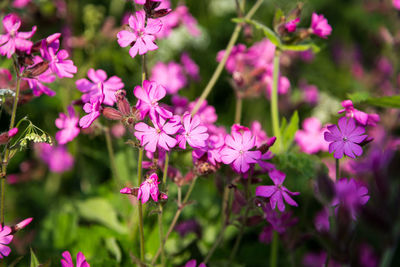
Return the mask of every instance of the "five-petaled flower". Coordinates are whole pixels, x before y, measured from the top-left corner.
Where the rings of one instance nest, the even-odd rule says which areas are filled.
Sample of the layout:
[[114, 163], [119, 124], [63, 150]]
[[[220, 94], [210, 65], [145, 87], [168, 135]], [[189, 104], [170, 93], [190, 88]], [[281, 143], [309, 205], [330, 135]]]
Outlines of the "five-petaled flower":
[[282, 185], [286, 177], [286, 174], [278, 170], [274, 170], [268, 173], [274, 184], [273, 186], [258, 186], [256, 189], [256, 196], [265, 197], [270, 198], [270, 204], [272, 209], [275, 209], [276, 205], [282, 213], [285, 209], [285, 205], [283, 200], [284, 198], [285, 202], [292, 206], [299, 206], [289, 195], [299, 195], [299, 192], [292, 192]]
[[162, 24], [161, 20], [157, 19], [147, 19], [147, 25], [146, 22], [145, 12], [142, 10], [136, 12], [134, 17], [132, 14], [129, 18], [129, 29], [120, 31], [117, 35], [118, 39], [118, 42], [121, 47], [126, 47], [132, 45], [129, 51], [129, 53], [133, 59], [137, 54], [142, 55], [150, 51], [158, 49], [158, 46], [154, 42], [156, 37], [154, 35], [158, 33], [161, 30]]
[[357, 156], [361, 156], [363, 152], [362, 148], [359, 144], [366, 139], [367, 135], [363, 135], [365, 128], [361, 126], [357, 126], [354, 119], [350, 118], [343, 117], [338, 120], [338, 125], [331, 125], [327, 127], [328, 131], [324, 133], [324, 137], [327, 142], [330, 142], [329, 147], [329, 153], [334, 152], [334, 158], [339, 159], [346, 155], [354, 159]]
[[[73, 261], [71, 255], [69, 251], [65, 251], [62, 253], [63, 259], [61, 259], [61, 266], [64, 267], [74, 267]], [[76, 262], [76, 267], [90, 267], [90, 266], [87, 262], [82, 252], [78, 252]]]
[[205, 147], [206, 143], [205, 142], [209, 136], [207, 127], [201, 125], [200, 116], [196, 115], [192, 118], [191, 114], [187, 112], [188, 113], [184, 113], [182, 126], [180, 133], [177, 137], [177, 140], [181, 149], [186, 149], [186, 142], [193, 148], [198, 148]]
[[9, 255], [11, 251], [11, 249], [7, 246], [6, 245], [10, 244], [13, 238], [13, 235], [11, 235], [11, 228], [7, 226], [2, 226], [0, 223], [0, 259]]
[[140, 185], [137, 198], [139, 200], [140, 198], [142, 203], [146, 203], [149, 199], [151, 195], [153, 201], [158, 202], [159, 191], [158, 186], [159, 183], [157, 174], [153, 173]]
[[67, 143], [71, 141], [79, 134], [80, 130], [78, 126], [79, 117], [77, 115], [72, 105], [71, 105], [67, 108], [68, 112], [67, 114], [61, 113], [59, 114], [59, 118], [57, 118], [55, 122], [56, 126], [61, 130], [56, 133], [56, 139], [58, 143], [62, 145]]

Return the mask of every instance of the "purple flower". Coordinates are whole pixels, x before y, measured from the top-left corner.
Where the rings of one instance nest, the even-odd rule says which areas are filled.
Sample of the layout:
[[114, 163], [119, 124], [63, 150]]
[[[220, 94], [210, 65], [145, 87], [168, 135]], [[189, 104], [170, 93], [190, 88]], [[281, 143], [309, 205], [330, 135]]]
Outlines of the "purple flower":
[[177, 140], [181, 149], [186, 149], [186, 142], [193, 148], [200, 148], [206, 146], [205, 141], [208, 139], [209, 135], [207, 132], [207, 127], [200, 125], [201, 123], [200, 119], [198, 115], [196, 115], [192, 118], [191, 114], [187, 112], [184, 114], [182, 128], [179, 133], [181, 133], [177, 136]]
[[157, 174], [153, 173], [140, 185], [137, 198], [139, 200], [141, 197], [141, 203], [145, 203], [149, 200], [150, 196], [151, 196], [154, 201], [158, 202], [159, 191], [158, 186], [159, 183]]
[[176, 120], [171, 120], [167, 123], [161, 116], [158, 120], [152, 120], [154, 127], [151, 127], [144, 123], [140, 122], [135, 125], [135, 136], [139, 139], [142, 146], [144, 146], [147, 151], [152, 152], [156, 151], [157, 146], [162, 148], [168, 151], [177, 144], [176, 139], [170, 136], [176, 134], [182, 126], [175, 121], [180, 121], [179, 115]]
[[117, 34], [118, 42], [121, 47], [126, 47], [132, 45], [129, 51], [129, 53], [133, 59], [137, 54], [142, 55], [150, 51], [158, 49], [158, 46], [154, 43], [155, 39], [154, 35], [158, 33], [162, 27], [162, 22], [158, 19], [147, 19], [147, 26], [145, 23], [145, 12], [142, 10], [136, 12], [134, 17], [132, 14], [129, 18], [129, 30], [122, 30]]
[[11, 250], [7, 245], [12, 241], [13, 237], [13, 235], [11, 235], [11, 228], [7, 226], [2, 226], [0, 223], [0, 259], [2, 259], [10, 254]]
[[322, 211], [318, 212], [315, 218], [314, 219], [314, 225], [318, 232], [328, 232], [330, 228], [330, 226], [328, 210], [327, 208], [324, 208]]
[[[62, 254], [63, 259], [61, 261], [61, 266], [64, 267], [74, 267], [73, 261], [71, 255], [69, 251], [64, 251]], [[82, 252], [78, 252], [76, 260], [76, 267], [90, 267], [90, 266], [86, 261], [85, 257]]]
[[42, 40], [41, 54], [43, 58], [49, 61], [49, 67], [53, 73], [54, 73], [60, 78], [66, 77], [71, 78], [77, 71], [77, 67], [74, 65], [72, 60], [67, 60], [69, 54], [66, 49], [59, 50], [60, 44], [59, 39], [55, 39], [52, 43], [47, 43], [46, 40]]
[[186, 73], [194, 80], [198, 80], [200, 79], [199, 72], [199, 68], [197, 64], [192, 60], [188, 54], [189, 53], [183, 53], [181, 56], [181, 62]]
[[225, 147], [221, 151], [221, 161], [225, 164], [232, 164], [233, 169], [238, 172], [245, 173], [249, 170], [251, 163], [257, 163], [257, 161], [261, 156], [261, 151], [250, 151], [255, 145], [255, 138], [248, 129], [241, 132], [236, 131], [232, 131], [231, 135], [227, 135], [225, 138]]
[[164, 86], [169, 94], [175, 94], [187, 84], [187, 80], [184, 74], [182, 66], [175, 62], [170, 62], [167, 64], [161, 63], [163, 62], [159, 62], [152, 68], [152, 73], [151, 80], [156, 82], [161, 85]]
[[[194, 259], [190, 260], [182, 267], [196, 267], [197, 265], [197, 261]], [[201, 263], [197, 266], [200, 267], [205, 267], [207, 266], [203, 263]]]
[[133, 92], [138, 100], [136, 106], [139, 110], [141, 114], [142, 120], [149, 112], [151, 120], [155, 120], [157, 116], [155, 115], [157, 114], [163, 118], [168, 119], [166, 118], [171, 118], [173, 114], [169, 111], [159, 106], [158, 101], [165, 97], [166, 91], [163, 86], [159, 85], [155, 82], [151, 82], [146, 80], [143, 83], [143, 87], [139, 86], [135, 87]]
[[300, 18], [296, 18], [296, 19], [290, 21], [285, 24], [285, 29], [290, 33], [296, 31], [297, 25], [300, 21]]
[[327, 36], [331, 34], [332, 28], [328, 23], [327, 19], [322, 15], [319, 15], [315, 13], [313, 13], [312, 16], [311, 29], [313, 34], [317, 35], [322, 38], [327, 38]]
[[367, 135], [363, 135], [365, 128], [356, 125], [355, 120], [351, 118], [341, 117], [338, 122], [338, 125], [331, 125], [327, 127], [328, 131], [324, 133], [324, 137], [327, 142], [330, 142], [329, 147], [329, 153], [334, 152], [334, 158], [339, 159], [346, 155], [352, 158], [362, 155], [363, 151], [359, 144], [367, 137]]
[[[146, 2], [146, 0], [135, 0], [133, 1], [137, 4], [144, 5]], [[150, 0], [153, 2], [160, 2], [163, 0]]]
[[322, 126], [320, 122], [317, 118], [312, 117], [304, 120], [302, 125], [304, 130], [299, 130], [296, 132], [295, 139], [300, 148], [300, 150], [308, 154], [312, 154], [321, 151], [328, 151], [328, 143], [324, 139], [324, 131], [327, 129], [324, 127], [320, 128]]
[[104, 98], [101, 97], [97, 98], [91, 98], [90, 103], [86, 103], [83, 107], [84, 111], [89, 114], [82, 117], [79, 121], [79, 126], [82, 128], [87, 128], [100, 116], [101, 112], [100, 112], [103, 99]]
[[4, 56], [7, 55], [7, 58], [10, 58], [14, 54], [16, 49], [25, 52], [29, 53], [32, 47], [33, 43], [27, 39], [32, 37], [36, 31], [36, 26], [34, 26], [30, 32], [17, 32], [21, 25], [21, 21], [19, 17], [15, 14], [8, 14], [3, 18], [2, 22], [6, 33], [1, 35], [0, 36], [0, 54]]
[[89, 102], [92, 97], [98, 97], [104, 94], [104, 98], [103, 103], [112, 107], [116, 101], [115, 92], [123, 88], [124, 84], [120, 78], [116, 76], [112, 76], [107, 81], [107, 75], [105, 71], [100, 69], [99, 70], [89, 69], [87, 74], [90, 80], [86, 79], [80, 79], [76, 81], [76, 86], [81, 92], [86, 93], [82, 97], [82, 102]]
[[36, 145], [39, 151], [39, 155], [42, 160], [46, 163], [51, 171], [57, 173], [62, 173], [69, 170], [73, 167], [74, 163], [74, 159], [71, 154], [69, 154], [65, 146], [52, 146], [46, 143], [41, 143]]
[[350, 118], [354, 118], [358, 123], [364, 126], [368, 125], [375, 126], [380, 120], [380, 118], [378, 114], [368, 114], [364, 112], [358, 110], [354, 108], [354, 106], [351, 100], [344, 100], [342, 103], [343, 109], [337, 112], [340, 114], [344, 112], [346, 112], [346, 116]]
[[368, 194], [368, 188], [352, 178], [350, 180], [343, 178], [338, 181], [336, 181], [335, 186], [336, 195], [332, 202], [332, 206], [337, 207], [342, 207], [348, 210], [354, 221], [356, 218], [357, 209], [363, 205], [367, 203], [370, 197]]
[[80, 130], [77, 126], [78, 126], [79, 117], [77, 115], [72, 105], [71, 105], [67, 107], [68, 113], [68, 114], [61, 113], [59, 114], [59, 118], [56, 119], [55, 123], [57, 127], [61, 130], [56, 133], [56, 139], [58, 143], [62, 145], [67, 143], [71, 141], [79, 134]]
[[285, 209], [285, 205], [283, 200], [284, 198], [285, 202], [292, 206], [299, 206], [289, 195], [299, 195], [299, 192], [292, 192], [282, 185], [285, 179], [286, 174], [278, 170], [274, 170], [268, 173], [274, 184], [273, 186], [258, 186], [256, 189], [256, 196], [265, 197], [270, 198], [270, 204], [272, 209], [275, 209], [275, 207], [278, 206], [278, 208], [282, 213]]

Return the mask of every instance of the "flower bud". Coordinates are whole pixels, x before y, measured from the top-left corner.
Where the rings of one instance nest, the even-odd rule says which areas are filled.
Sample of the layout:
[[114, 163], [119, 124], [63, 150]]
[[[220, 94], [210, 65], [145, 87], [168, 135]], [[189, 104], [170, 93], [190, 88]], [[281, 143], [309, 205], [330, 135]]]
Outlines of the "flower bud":
[[33, 218], [29, 217], [31, 218], [28, 218], [22, 221], [11, 227], [12, 231], [12, 235], [13, 234], [18, 231], [24, 228], [32, 222]]
[[113, 120], [122, 120], [123, 118], [122, 113], [117, 110], [113, 108], [109, 107], [105, 107], [102, 111], [102, 114], [107, 118]]
[[44, 61], [40, 62], [31, 67], [27, 68], [23, 73], [23, 77], [32, 78], [33, 78], [42, 74], [49, 68], [49, 62], [47, 61]]

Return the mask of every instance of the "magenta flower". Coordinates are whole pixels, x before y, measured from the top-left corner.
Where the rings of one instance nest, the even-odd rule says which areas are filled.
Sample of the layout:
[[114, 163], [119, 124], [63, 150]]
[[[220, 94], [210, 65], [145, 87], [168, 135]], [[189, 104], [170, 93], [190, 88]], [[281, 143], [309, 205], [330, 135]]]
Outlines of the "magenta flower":
[[31, 217], [29, 218], [27, 218], [23, 220], [15, 225], [14, 225], [12, 230], [16, 232], [24, 228], [30, 224], [33, 220], [33, 218]]
[[13, 237], [13, 235], [11, 235], [11, 228], [7, 226], [2, 226], [0, 223], [0, 259], [2, 259], [10, 254], [11, 250], [7, 245], [12, 241]]
[[327, 36], [331, 34], [332, 28], [328, 23], [327, 19], [322, 15], [319, 15], [315, 13], [313, 13], [312, 16], [311, 29], [313, 34], [317, 35], [322, 38], [327, 38]]
[[[61, 266], [64, 267], [74, 267], [73, 261], [71, 255], [69, 251], [64, 251], [62, 254], [63, 259], [61, 259]], [[76, 260], [76, 267], [90, 267], [90, 266], [87, 262], [82, 252], [78, 252]]]
[[86, 93], [82, 97], [82, 101], [86, 103], [89, 102], [92, 97], [98, 97], [104, 94], [104, 98], [103, 103], [112, 107], [116, 101], [115, 92], [123, 88], [124, 84], [120, 78], [116, 76], [112, 76], [107, 81], [107, 75], [105, 71], [100, 69], [96, 70], [90, 68], [87, 74], [90, 80], [86, 79], [80, 79], [76, 81], [76, 86], [81, 92]]
[[208, 139], [206, 141], [206, 146], [204, 147], [193, 150], [192, 155], [194, 159], [199, 159], [206, 155], [206, 157], [207, 161], [211, 163], [212, 165], [216, 166], [218, 162], [221, 162], [221, 149], [223, 148], [224, 144], [225, 134], [219, 133], [221, 134], [214, 135], [210, 135]]
[[143, 83], [143, 87], [139, 86], [135, 87], [133, 92], [138, 100], [136, 107], [138, 108], [141, 114], [142, 120], [149, 112], [151, 120], [155, 120], [157, 118], [156, 113], [163, 118], [167, 119], [172, 117], [172, 113], [164, 108], [160, 107], [158, 101], [165, 97], [166, 91], [163, 86], [159, 85], [155, 82], [151, 82], [146, 80]]
[[192, 118], [191, 114], [187, 112], [184, 114], [182, 128], [179, 133], [181, 133], [177, 136], [177, 140], [181, 149], [186, 149], [186, 142], [193, 148], [200, 148], [206, 145], [205, 141], [208, 139], [209, 135], [207, 132], [207, 127], [200, 125], [201, 123], [199, 116], [196, 115]]
[[[197, 262], [195, 259], [191, 259], [193, 260], [189, 260], [183, 267], [197, 267]], [[205, 267], [207, 266], [203, 263], [200, 263], [198, 266], [199, 267]]]
[[89, 114], [82, 117], [79, 121], [79, 126], [82, 128], [87, 128], [100, 116], [101, 112], [100, 112], [103, 99], [101, 97], [97, 98], [91, 98], [90, 103], [86, 103], [83, 107], [84, 111]]
[[330, 228], [330, 226], [328, 210], [329, 209], [325, 208], [324, 209], [317, 213], [317, 214], [314, 219], [314, 225], [317, 231], [320, 232], [328, 232]]
[[12, 4], [13, 7], [16, 8], [23, 8], [30, 3], [31, 0], [14, 0]]
[[278, 170], [274, 170], [268, 173], [274, 184], [273, 186], [258, 186], [256, 189], [256, 196], [265, 197], [270, 198], [270, 204], [272, 209], [275, 209], [275, 207], [278, 206], [278, 208], [282, 213], [285, 209], [285, 205], [283, 199], [284, 199], [286, 203], [292, 206], [299, 206], [289, 195], [299, 195], [299, 192], [292, 192], [282, 185], [285, 179], [286, 174]]
[[380, 120], [380, 118], [378, 114], [368, 114], [359, 110], [355, 109], [353, 104], [351, 100], [345, 100], [343, 101], [342, 102], [342, 106], [345, 108], [337, 112], [340, 114], [344, 112], [345, 112], [347, 117], [352, 118], [353, 118], [360, 124], [364, 126], [368, 125], [375, 126]]
[[300, 18], [296, 18], [296, 19], [290, 21], [285, 24], [285, 29], [290, 33], [296, 31], [297, 25], [300, 21]]
[[151, 196], [154, 201], [158, 202], [159, 191], [158, 186], [159, 183], [157, 174], [153, 173], [140, 185], [137, 198], [139, 200], [141, 197], [141, 203], [145, 203], [149, 200], [150, 196]]
[[68, 114], [61, 113], [59, 114], [59, 118], [56, 119], [55, 123], [57, 127], [57, 128], [62, 129], [56, 133], [56, 139], [58, 143], [62, 145], [67, 143], [71, 141], [79, 134], [80, 130], [78, 127], [78, 124], [79, 118], [72, 105], [71, 105], [67, 107], [68, 113]]
[[300, 150], [308, 154], [312, 154], [321, 151], [328, 151], [328, 144], [324, 138], [324, 132], [326, 128], [322, 126], [320, 122], [317, 118], [312, 117], [304, 120], [302, 124], [304, 130], [299, 130], [296, 132], [295, 139], [300, 148]]
[[170, 62], [167, 64], [161, 63], [163, 62], [159, 62], [153, 67], [152, 71], [151, 80], [156, 82], [166, 88], [168, 94], [175, 94], [186, 85], [187, 81], [182, 66], [175, 62]]
[[65, 146], [52, 146], [46, 143], [36, 144], [39, 152], [39, 157], [47, 164], [50, 171], [57, 173], [62, 173], [69, 170], [73, 167], [74, 163], [74, 159], [72, 155], [68, 152]]
[[260, 122], [258, 121], [253, 121], [251, 124], [251, 131], [252, 133], [255, 137], [256, 138], [255, 143], [256, 147], [259, 147], [265, 142], [269, 139], [266, 133], [262, 128], [262, 126]]
[[129, 23], [130, 29], [121, 31], [117, 34], [118, 42], [121, 47], [126, 47], [132, 45], [129, 51], [129, 53], [133, 59], [137, 54], [142, 55], [150, 51], [158, 49], [158, 46], [154, 43], [155, 39], [155, 35], [161, 30], [162, 24], [159, 19], [147, 19], [147, 26], [145, 23], [145, 12], [142, 10], [136, 12], [134, 17], [132, 14], [129, 18]]
[[261, 151], [250, 151], [255, 145], [255, 138], [249, 130], [241, 132], [232, 131], [231, 135], [227, 135], [225, 138], [225, 147], [221, 151], [221, 161], [225, 164], [232, 164], [233, 169], [238, 172], [244, 173], [248, 171], [251, 163], [257, 163], [257, 161], [261, 156]]
[[400, 10], [400, 0], [392, 0], [392, 3], [395, 8], [399, 10]]
[[[135, 0], [133, 1], [137, 4], [144, 5], [146, 2], [146, 0]], [[160, 2], [163, 0], [150, 0], [153, 2]]]
[[53, 73], [54, 73], [60, 78], [66, 77], [71, 78], [77, 71], [77, 67], [74, 65], [72, 60], [68, 60], [69, 54], [66, 49], [59, 50], [60, 44], [59, 38], [55, 40], [49, 44], [44, 40], [42, 40], [41, 54], [43, 58], [49, 61], [49, 67]]
[[[162, 148], [168, 151], [177, 144], [176, 139], [170, 136], [177, 133], [182, 126], [174, 120], [169, 120], [171, 121], [167, 123], [161, 116], [158, 121], [152, 120], [154, 128], [149, 126], [141, 121], [135, 125], [135, 131], [134, 135], [138, 138], [142, 146], [144, 146], [147, 151], [152, 152], [156, 151], [157, 146]], [[179, 115], [177, 120], [180, 121]]]
[[354, 221], [356, 218], [357, 210], [363, 205], [367, 203], [370, 197], [368, 194], [368, 188], [352, 178], [350, 180], [343, 178], [338, 181], [336, 181], [335, 186], [336, 195], [331, 204], [334, 207], [338, 207], [340, 206], [348, 210]]
[[27, 39], [32, 37], [36, 31], [36, 26], [34, 26], [30, 32], [17, 32], [21, 25], [21, 21], [19, 17], [15, 14], [8, 14], [3, 18], [2, 22], [6, 33], [1, 35], [0, 36], [0, 54], [4, 56], [7, 55], [7, 58], [10, 58], [14, 54], [16, 49], [25, 52], [29, 53], [32, 47], [33, 43]]
[[367, 135], [363, 135], [365, 128], [356, 125], [355, 120], [351, 118], [341, 117], [338, 122], [338, 126], [334, 125], [327, 126], [328, 132], [324, 132], [324, 139], [328, 142], [330, 142], [329, 147], [329, 153], [334, 152], [334, 158], [339, 159], [346, 155], [352, 158], [362, 155], [363, 151], [359, 144], [366, 139]]

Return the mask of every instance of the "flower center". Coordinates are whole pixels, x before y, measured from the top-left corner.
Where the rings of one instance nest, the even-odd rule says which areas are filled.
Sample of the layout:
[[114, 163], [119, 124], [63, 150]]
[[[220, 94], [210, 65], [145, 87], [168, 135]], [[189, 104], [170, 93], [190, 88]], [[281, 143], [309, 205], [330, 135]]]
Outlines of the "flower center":
[[343, 141], [345, 142], [349, 140], [348, 139], [347, 137], [343, 137]]

